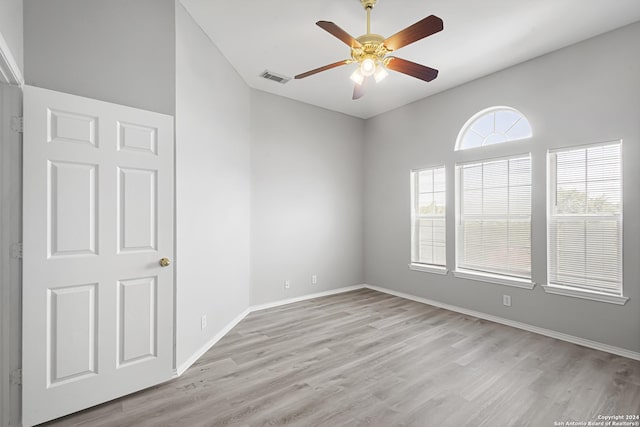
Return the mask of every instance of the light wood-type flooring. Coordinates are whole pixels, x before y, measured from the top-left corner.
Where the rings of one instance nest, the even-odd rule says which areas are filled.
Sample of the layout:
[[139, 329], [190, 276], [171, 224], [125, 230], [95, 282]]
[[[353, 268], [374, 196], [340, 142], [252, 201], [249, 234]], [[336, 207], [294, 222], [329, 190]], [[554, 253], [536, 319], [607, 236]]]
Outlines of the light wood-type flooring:
[[47, 424], [53, 426], [258, 426], [285, 425], [308, 426], [484, 426], [491, 427], [522, 426], [547, 427], [570, 421], [584, 422], [597, 421], [599, 415], [640, 415], [640, 362], [632, 360], [370, 290], [365, 289], [291, 304], [250, 314], [178, 379]]

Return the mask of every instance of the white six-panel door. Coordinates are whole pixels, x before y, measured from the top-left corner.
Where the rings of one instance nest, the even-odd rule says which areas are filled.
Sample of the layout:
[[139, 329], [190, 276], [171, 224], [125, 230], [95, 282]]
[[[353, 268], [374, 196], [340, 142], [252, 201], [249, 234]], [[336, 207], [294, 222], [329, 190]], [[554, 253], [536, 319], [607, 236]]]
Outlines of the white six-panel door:
[[23, 425], [28, 426], [59, 417], [167, 380], [173, 375], [173, 265], [161, 267], [161, 258], [173, 259], [174, 244], [173, 135], [173, 117], [38, 88], [26, 86], [24, 90], [24, 251], [23, 274]]

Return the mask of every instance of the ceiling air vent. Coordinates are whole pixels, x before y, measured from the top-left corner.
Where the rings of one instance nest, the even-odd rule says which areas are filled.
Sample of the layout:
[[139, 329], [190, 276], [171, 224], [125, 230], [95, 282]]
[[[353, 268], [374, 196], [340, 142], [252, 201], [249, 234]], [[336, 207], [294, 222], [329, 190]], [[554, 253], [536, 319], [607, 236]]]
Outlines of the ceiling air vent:
[[281, 84], [285, 84], [291, 80], [291, 78], [275, 73], [265, 70], [260, 76], [263, 78], [274, 81]]

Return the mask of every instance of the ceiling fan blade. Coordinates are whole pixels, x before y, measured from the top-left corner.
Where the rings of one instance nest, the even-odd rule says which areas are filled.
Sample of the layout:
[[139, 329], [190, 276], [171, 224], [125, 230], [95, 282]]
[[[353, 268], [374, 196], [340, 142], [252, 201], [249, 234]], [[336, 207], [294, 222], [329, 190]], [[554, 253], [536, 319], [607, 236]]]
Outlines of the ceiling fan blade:
[[346, 32], [333, 22], [327, 21], [319, 21], [315, 24], [317, 25], [351, 47], [362, 47], [361, 43]]
[[295, 76], [295, 79], [301, 79], [315, 74], [324, 71], [344, 65], [348, 64], [352, 61], [347, 60], [343, 60], [327, 65], [323, 66], [301, 74]]
[[363, 84], [355, 84], [354, 89], [353, 95], [352, 99], [355, 100], [359, 99], [363, 96], [365, 95], [365, 94], [368, 78], [365, 78], [362, 83]]
[[426, 37], [443, 30], [443, 20], [434, 15], [431, 15], [391, 36], [384, 41], [384, 45], [391, 50], [396, 50], [401, 48]]
[[388, 57], [388, 63], [386, 63], [387, 68], [391, 69], [428, 82], [434, 80], [438, 74], [438, 70], [429, 67], [396, 57]]

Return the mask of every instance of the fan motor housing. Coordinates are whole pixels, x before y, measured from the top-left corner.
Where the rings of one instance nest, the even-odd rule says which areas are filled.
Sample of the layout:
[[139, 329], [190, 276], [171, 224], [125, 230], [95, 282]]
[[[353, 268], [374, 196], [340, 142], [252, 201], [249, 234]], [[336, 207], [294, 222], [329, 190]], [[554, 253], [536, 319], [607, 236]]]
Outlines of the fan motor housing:
[[357, 40], [362, 46], [352, 47], [351, 52], [351, 56], [355, 61], [360, 62], [367, 58], [370, 58], [376, 60], [382, 60], [390, 51], [384, 44], [384, 37], [377, 34], [366, 34], [357, 38]]

